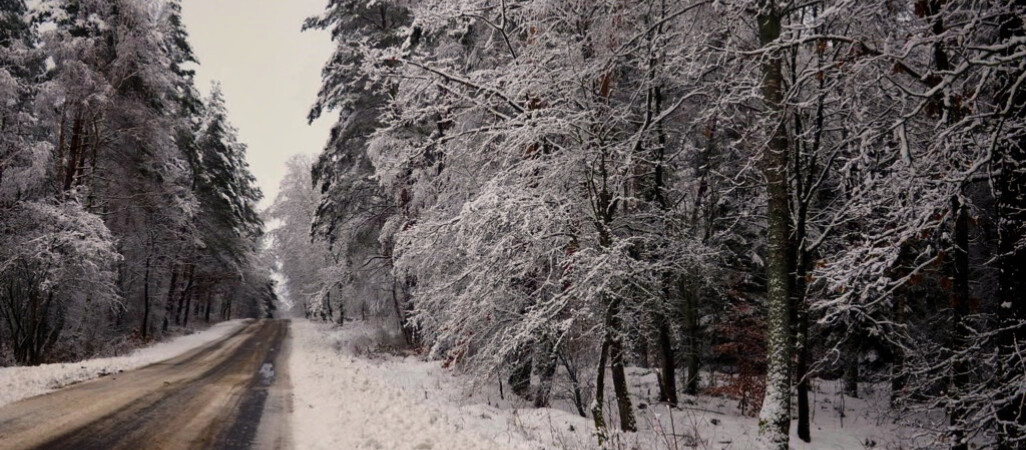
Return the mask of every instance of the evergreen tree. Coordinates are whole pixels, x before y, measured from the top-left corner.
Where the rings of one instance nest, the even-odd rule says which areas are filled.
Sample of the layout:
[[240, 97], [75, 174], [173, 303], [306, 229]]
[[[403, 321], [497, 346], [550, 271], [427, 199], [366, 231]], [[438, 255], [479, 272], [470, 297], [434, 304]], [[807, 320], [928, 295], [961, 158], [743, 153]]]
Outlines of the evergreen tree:
[[204, 105], [203, 117], [195, 141], [198, 153], [198, 165], [194, 167], [195, 191], [203, 213], [198, 216], [203, 240], [209, 252], [225, 267], [241, 266], [256, 240], [261, 234], [262, 222], [256, 212], [256, 204], [263, 196], [255, 184], [255, 179], [250, 173], [245, 159], [246, 145], [238, 142], [237, 131], [228, 119], [226, 105], [220, 86], [215, 83]]

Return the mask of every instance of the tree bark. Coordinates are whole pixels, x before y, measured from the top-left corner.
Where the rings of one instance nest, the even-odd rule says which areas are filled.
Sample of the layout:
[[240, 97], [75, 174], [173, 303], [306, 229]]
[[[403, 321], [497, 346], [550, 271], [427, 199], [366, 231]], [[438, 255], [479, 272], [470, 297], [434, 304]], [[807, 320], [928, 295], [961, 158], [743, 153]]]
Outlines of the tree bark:
[[326, 316], [325, 321], [330, 322], [334, 322], [334, 312], [331, 304], [330, 295], [330, 290], [329, 288], [326, 298], [322, 300], [324, 305], [326, 309]]
[[226, 321], [231, 320], [232, 314], [232, 298], [230, 296], [222, 299], [223, 304], [222, 309], [221, 320]]
[[693, 288], [685, 283], [681, 283], [681, 288], [684, 299], [685, 343], [685, 349], [684, 360], [687, 371], [684, 381], [684, 391], [689, 395], [697, 395], [700, 378], [700, 336], [698, 314], [697, 296]]
[[84, 128], [84, 120], [80, 110], [73, 121], [70, 145], [66, 158], [64, 172], [63, 189], [65, 192], [70, 190], [74, 184], [75, 177], [78, 170], [79, 155], [83, 152], [82, 147]]
[[402, 304], [397, 293], [397, 285], [398, 281], [393, 278], [392, 285], [392, 296], [393, 304], [396, 315], [399, 328], [403, 335], [406, 345], [412, 347], [415, 342], [415, 337], [412, 328], [407, 323]]
[[565, 369], [572, 388], [573, 400], [578, 413], [582, 418], [586, 418], [587, 416], [583, 402], [583, 398], [581, 386], [576, 368], [569, 357], [564, 352], [560, 352], [558, 356]]
[[614, 336], [611, 340], [609, 350], [610, 363], [614, 392], [617, 400], [618, 410], [620, 417], [620, 427], [622, 431], [627, 431], [632, 432], [637, 430], [632, 404], [629, 397], [625, 372], [624, 355], [624, 349], [620, 337]]
[[[605, 310], [603, 321], [604, 351], [601, 359], [599, 381], [603, 381], [606, 358], [608, 356], [614, 391], [620, 416], [620, 428], [624, 431], [636, 431], [636, 424], [632, 405], [629, 397], [624, 366], [623, 329], [620, 316], [621, 302], [619, 298], [610, 299], [603, 295], [600, 301]], [[601, 181], [601, 186], [592, 185], [592, 194], [595, 198], [595, 210], [597, 215], [595, 225], [599, 233], [599, 245], [604, 249], [612, 246], [612, 237], [609, 227], [613, 220], [616, 208], [612, 194], [608, 188], [608, 176], [604, 154], [600, 164], [599, 176]], [[596, 399], [601, 394], [597, 385]], [[599, 430], [600, 435], [605, 430]], [[596, 420], [596, 425], [601, 423]]]
[[145, 340], [148, 336], [150, 308], [151, 308], [149, 291], [151, 266], [151, 255], [148, 253], [145, 263], [144, 281], [143, 302], [144, 307], [140, 333], [141, 337]]
[[649, 355], [649, 346], [647, 333], [643, 330], [639, 330], [635, 337], [638, 341], [638, 366], [646, 369], [651, 367]]
[[512, 391], [517, 395], [526, 399], [530, 399], [531, 387], [530, 383], [531, 379], [532, 366], [531, 355], [530, 351], [526, 349], [521, 349], [517, 354], [515, 359], [508, 379], [508, 383]]
[[175, 325], [186, 325], [182, 323], [184, 312], [184, 318], [187, 324], [188, 309], [188, 305], [186, 304], [187, 298], [191, 296], [194, 282], [194, 271], [195, 267], [193, 264], [189, 264], [187, 269], [186, 284], [180, 295], [177, 307], [177, 311], [175, 313]]
[[535, 390], [533, 399], [535, 408], [549, 407], [552, 382], [557, 366], [557, 352], [553, 340], [547, 335], [542, 341], [538, 349], [535, 354], [536, 359], [535, 368], [539, 378], [539, 384]]
[[[794, 331], [796, 346], [795, 374], [796, 384], [798, 417], [797, 426], [797, 436], [805, 442], [811, 442], [811, 429], [810, 425], [811, 415], [809, 400], [809, 381], [810, 375], [809, 308], [806, 296], [806, 288], [809, 256], [805, 245], [807, 212], [808, 204], [801, 199], [805, 194], [802, 188], [797, 190], [799, 197], [797, 215], [797, 221], [794, 232], [795, 237], [792, 243], [793, 254], [791, 258], [794, 267], [792, 281], [792, 312], [796, 322]], [[814, 170], [809, 166], [808, 170]]]
[[345, 317], [345, 309], [344, 298], [340, 295], [338, 295], [338, 303], [339, 317], [338, 322], [339, 326], [344, 325]]
[[605, 374], [607, 362], [607, 356], [609, 352], [610, 342], [609, 337], [604, 335], [600, 349], [600, 356], [596, 374], [595, 393], [591, 409], [593, 420], [595, 424], [599, 447], [603, 446], [607, 438], [607, 427], [604, 415]]
[[859, 398], [859, 391], [858, 387], [859, 379], [859, 358], [857, 348], [851, 347], [846, 353], [844, 360], [844, 374], [843, 393], [848, 396], [854, 398]]
[[204, 319], [206, 323], [210, 323], [210, 313], [212, 302], [212, 298], [210, 293], [208, 291], [206, 298], [205, 305], [203, 305], [204, 309]]
[[[968, 209], [961, 198], [957, 195], [952, 198], [952, 211], [954, 219], [954, 230], [952, 278], [952, 309], [954, 330], [952, 330], [953, 340], [953, 348], [957, 351], [967, 346], [970, 333], [966, 321], [970, 313], [969, 260], [968, 250], [969, 240], [969, 222]], [[950, 381], [949, 394], [952, 395], [949, 406], [949, 412], [952, 437], [952, 450], [968, 450], [968, 445], [964, 431], [965, 410], [960, 397], [968, 386], [968, 367], [957, 356], [952, 366], [952, 375]]]
[[192, 284], [193, 272], [193, 268], [194, 267], [190, 266], [190, 286], [182, 293], [185, 297], [185, 304], [184, 313], [182, 317], [183, 320], [182, 325], [183, 327], [187, 327], [190, 315], [191, 315], [192, 299], [195, 295], [192, 288], [191, 290]]
[[[763, 55], [762, 71], [763, 75], [762, 92], [771, 129], [768, 143], [763, 152], [763, 172], [766, 179], [768, 199], [767, 215], [768, 219], [766, 268], [767, 272], [767, 360], [766, 391], [760, 415], [759, 426], [760, 443], [763, 448], [787, 450], [789, 445], [791, 380], [790, 362], [792, 354], [792, 339], [790, 301], [789, 247], [790, 243], [789, 191], [787, 174], [788, 166], [788, 140], [783, 120], [783, 82], [781, 57], [772, 50]], [[781, 32], [781, 17], [775, 0], [762, 0], [759, 5], [758, 22], [760, 42], [764, 48], [776, 42]]]
[[800, 311], [796, 314], [797, 320], [797, 354], [795, 372], [797, 392], [797, 404], [798, 414], [797, 433], [799, 438], [805, 442], [811, 442], [811, 429], [810, 425], [811, 417], [809, 398], [809, 370], [810, 356], [808, 335], [809, 329], [808, 309], [804, 302], [804, 295], [802, 295], [801, 303], [797, 305]]
[[176, 264], [172, 262], [171, 269], [171, 275], [165, 307], [165, 311], [163, 319], [162, 330], [165, 334], [169, 329], [171, 318], [174, 312], [174, 297], [176, 289], [178, 270]]
[[670, 329], [667, 318], [662, 314], [658, 314], [657, 320], [659, 352], [660, 356], [660, 401], [666, 402], [675, 407], [678, 403], [678, 399], [676, 390], [675, 369], [676, 364]]
[[[905, 372], [905, 356], [904, 351], [899, 345], [894, 345], [894, 360], [891, 371], [891, 380], [890, 407], [897, 407], [902, 394], [907, 384]], [[895, 308], [895, 322], [899, 324], [904, 324], [906, 320], [905, 316], [906, 302], [906, 292], [900, 292], [896, 295]]]
[[[1022, 166], [1026, 158], [1026, 130], [1018, 128], [1010, 137], [997, 146], [994, 157], [995, 188], [998, 225], [998, 257], [996, 261], [999, 277], [998, 299], [1003, 329], [998, 343], [1003, 363], [1000, 376], [1002, 380], [1012, 380], [1026, 368], [1026, 362], [1016, 347], [1026, 341], [1026, 248], [1018, 242], [1026, 232], [1026, 169]], [[1001, 423], [998, 428], [998, 444], [1001, 449], [1012, 449], [1022, 445], [1026, 428], [1026, 398], [1021, 392], [997, 405], [997, 415]], [[1022, 124], [1026, 119], [1026, 89], [1016, 84], [1023, 75], [1022, 69], [998, 76], [1000, 81], [998, 105], [1013, 105], [1006, 115], [1009, 122]], [[1007, 13], [1000, 16], [998, 38], [1002, 44], [1026, 36], [1026, 28], [1021, 12], [1026, 10], [1026, 0], [1016, 0]], [[1002, 52], [1007, 58], [1016, 52], [1015, 46]], [[1019, 15], [1011, 9], [1017, 8]]]

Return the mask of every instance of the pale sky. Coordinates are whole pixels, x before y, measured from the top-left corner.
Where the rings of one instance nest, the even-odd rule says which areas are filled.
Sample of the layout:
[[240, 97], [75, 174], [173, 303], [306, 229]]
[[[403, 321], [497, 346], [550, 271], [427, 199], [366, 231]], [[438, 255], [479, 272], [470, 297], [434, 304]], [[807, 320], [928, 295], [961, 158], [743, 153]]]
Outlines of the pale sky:
[[182, 0], [183, 17], [193, 48], [200, 63], [196, 79], [198, 88], [206, 95], [212, 80], [221, 81], [231, 119], [240, 132], [240, 140], [248, 145], [248, 162], [265, 197], [260, 206], [265, 207], [273, 201], [285, 169], [285, 161], [292, 155], [299, 153], [315, 154], [321, 151], [327, 139], [333, 120], [323, 118], [311, 126], [307, 125], [306, 117], [320, 87], [320, 72], [333, 47], [328, 33], [321, 31], [300, 32], [305, 17], [321, 13], [327, 0]]

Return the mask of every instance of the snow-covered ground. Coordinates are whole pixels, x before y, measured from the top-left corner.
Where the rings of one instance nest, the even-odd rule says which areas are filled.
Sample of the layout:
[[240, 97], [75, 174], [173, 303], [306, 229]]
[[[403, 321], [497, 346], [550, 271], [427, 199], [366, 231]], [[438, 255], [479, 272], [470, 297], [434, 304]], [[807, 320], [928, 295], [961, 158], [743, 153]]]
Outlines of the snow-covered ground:
[[535, 448], [539, 446], [519, 445], [523, 440], [508, 435], [503, 426], [485, 427], [475, 420], [469, 427], [467, 419], [453, 404], [430, 399], [439, 392], [412, 389], [410, 375], [420, 375], [419, 371], [404, 360], [383, 362], [365, 359], [356, 355], [355, 347], [365, 338], [368, 328], [348, 325], [340, 330], [296, 318], [291, 327], [293, 339], [289, 370], [293, 386], [293, 442], [296, 449], [454, 449]]
[[[442, 368], [439, 363], [415, 357], [398, 357], [365, 352], [380, 333], [374, 326], [348, 322], [343, 328], [296, 319], [292, 326], [294, 340], [290, 368], [294, 391], [293, 431], [296, 448], [311, 449], [346, 448], [419, 449], [482, 449], [503, 448], [532, 449], [547, 448], [588, 449], [597, 447], [592, 420], [578, 416], [566, 400], [553, 400], [554, 408], [536, 409], [507, 393], [501, 400], [498, 386], [474, 386], [468, 378]], [[663, 449], [705, 448], [714, 449], [743, 449], [754, 447], [758, 420], [739, 414], [736, 400], [705, 396], [683, 398], [683, 408], [673, 410], [654, 401], [658, 391], [654, 370], [632, 368], [628, 373], [635, 406], [646, 405], [638, 414], [639, 433], [614, 435], [610, 448]], [[837, 383], [817, 381], [813, 395], [812, 444], [807, 444], [792, 436], [793, 449], [848, 449], [905, 447], [909, 432], [897, 426], [886, 410], [886, 391], [874, 392], [868, 384], [864, 389], [867, 400], [839, 396]]]
[[107, 358], [101, 358], [72, 363], [59, 363], [28, 367], [14, 367], [0, 368], [0, 406], [26, 398], [46, 393], [71, 384], [122, 371], [134, 369], [177, 356], [197, 347], [219, 339], [243, 326], [246, 320], [233, 320], [220, 323], [201, 331], [181, 336], [150, 346], [137, 349], [127, 355]]

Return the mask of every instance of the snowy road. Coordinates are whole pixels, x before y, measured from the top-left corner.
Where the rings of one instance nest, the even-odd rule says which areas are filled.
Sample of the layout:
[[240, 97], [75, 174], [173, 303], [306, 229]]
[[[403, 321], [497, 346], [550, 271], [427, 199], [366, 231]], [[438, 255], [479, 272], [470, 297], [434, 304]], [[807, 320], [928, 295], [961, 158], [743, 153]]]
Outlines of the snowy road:
[[289, 448], [288, 418], [291, 411], [289, 378], [285, 371], [288, 354], [288, 321], [264, 320], [253, 322], [224, 338], [174, 358], [138, 369], [108, 376], [79, 384], [48, 394], [31, 398], [0, 408], [0, 448], [84, 449], [201, 448]]

